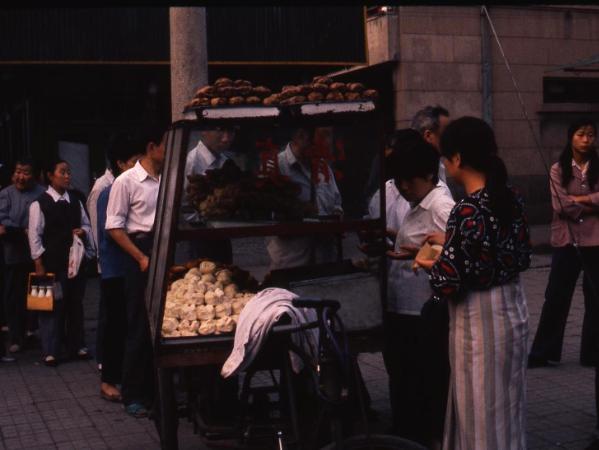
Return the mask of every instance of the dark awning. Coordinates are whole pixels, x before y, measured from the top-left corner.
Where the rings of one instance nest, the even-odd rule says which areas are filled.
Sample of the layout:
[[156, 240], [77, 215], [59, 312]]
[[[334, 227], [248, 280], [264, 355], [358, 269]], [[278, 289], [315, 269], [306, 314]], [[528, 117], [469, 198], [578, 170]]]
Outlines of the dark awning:
[[560, 71], [571, 72], [599, 72], [599, 54], [586, 59], [580, 60], [576, 62], [564, 65], [559, 66], [552, 69], [546, 70], [545, 73], [556, 72]]

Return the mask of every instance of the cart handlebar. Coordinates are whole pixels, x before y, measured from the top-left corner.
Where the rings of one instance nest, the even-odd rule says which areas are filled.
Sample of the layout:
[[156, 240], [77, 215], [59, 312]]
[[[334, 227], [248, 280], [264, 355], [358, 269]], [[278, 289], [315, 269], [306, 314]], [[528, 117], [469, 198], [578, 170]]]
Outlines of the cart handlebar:
[[340, 307], [340, 303], [335, 300], [320, 299], [310, 298], [298, 298], [293, 300], [292, 301], [292, 305], [295, 307], [313, 308], [311, 309], [321, 310], [325, 308], [328, 308], [336, 312]]

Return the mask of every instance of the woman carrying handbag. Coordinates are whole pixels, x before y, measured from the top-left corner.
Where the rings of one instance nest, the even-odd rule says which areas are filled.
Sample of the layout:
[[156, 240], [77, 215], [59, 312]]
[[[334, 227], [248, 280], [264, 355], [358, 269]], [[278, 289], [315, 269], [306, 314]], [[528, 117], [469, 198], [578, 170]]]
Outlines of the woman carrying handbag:
[[86, 257], [92, 257], [94, 250], [90, 223], [79, 194], [75, 191], [70, 189], [71, 173], [68, 163], [62, 160], [56, 160], [51, 163], [45, 171], [48, 182], [48, 188], [30, 207], [28, 233], [32, 259], [34, 260], [36, 275], [55, 274], [56, 284], [53, 311], [39, 313], [39, 326], [45, 365], [55, 367], [61, 357], [62, 345], [66, 344], [69, 359], [89, 359], [90, 355], [84, 343], [83, 312], [82, 302], [85, 288], [84, 263], [77, 267], [72, 264], [69, 274], [69, 255], [75, 236], [84, 243]]

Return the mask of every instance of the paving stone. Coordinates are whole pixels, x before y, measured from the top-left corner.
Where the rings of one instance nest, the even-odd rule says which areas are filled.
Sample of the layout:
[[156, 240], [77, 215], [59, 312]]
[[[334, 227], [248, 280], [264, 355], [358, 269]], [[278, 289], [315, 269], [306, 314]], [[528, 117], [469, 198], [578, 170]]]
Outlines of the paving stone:
[[[53, 370], [40, 364], [41, 354], [39, 350], [23, 352], [16, 364], [2, 366], [0, 392], [0, 450], [25, 448], [64, 449], [159, 449], [159, 440], [153, 423], [146, 419], [137, 420], [126, 415], [121, 405], [105, 402], [99, 396], [99, 375], [94, 361], [65, 363]], [[596, 423], [594, 400], [594, 369], [580, 367], [578, 363], [582, 317], [584, 312], [580, 281], [575, 293], [565, 334], [562, 364], [557, 367], [528, 370], [527, 440], [529, 450], [566, 449], [584, 449], [588, 444]], [[383, 431], [390, 422], [387, 376], [380, 353], [359, 354], [360, 367], [371, 397], [371, 406], [378, 412], [380, 423], [375, 425]], [[532, 269], [523, 274], [522, 278], [528, 300], [530, 317], [530, 346], [537, 327], [549, 271], [547, 267], [551, 260], [545, 255], [535, 256]], [[95, 324], [93, 320], [98, 310], [98, 279], [89, 279], [86, 295], [86, 338], [89, 343], [95, 342]], [[181, 449], [205, 449], [198, 437], [192, 434], [192, 425], [182, 418], [179, 428]]]

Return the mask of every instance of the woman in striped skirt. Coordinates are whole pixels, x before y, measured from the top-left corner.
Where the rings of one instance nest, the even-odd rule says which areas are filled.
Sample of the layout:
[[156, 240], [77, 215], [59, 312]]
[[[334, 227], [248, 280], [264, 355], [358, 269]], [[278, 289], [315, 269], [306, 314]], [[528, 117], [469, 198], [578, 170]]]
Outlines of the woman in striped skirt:
[[466, 189], [467, 196], [456, 205], [450, 214], [445, 235], [429, 236], [428, 242], [444, 245], [438, 261], [416, 261], [431, 269], [430, 280], [435, 296], [432, 301], [448, 301], [450, 314], [450, 347], [451, 379], [443, 448], [465, 450], [526, 449], [525, 410], [528, 316], [526, 301], [518, 274], [529, 267], [531, 250], [529, 232], [521, 201], [507, 185], [507, 173], [504, 163], [499, 157], [493, 131], [484, 121], [471, 117], [464, 117], [449, 124], [441, 139], [441, 148], [448, 174]]

